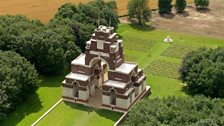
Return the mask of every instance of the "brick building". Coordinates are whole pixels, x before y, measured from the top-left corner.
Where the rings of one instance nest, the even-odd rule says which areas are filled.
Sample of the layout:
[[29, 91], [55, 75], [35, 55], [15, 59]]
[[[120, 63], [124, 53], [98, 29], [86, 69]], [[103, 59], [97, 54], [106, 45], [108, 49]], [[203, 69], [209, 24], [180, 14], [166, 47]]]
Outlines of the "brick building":
[[129, 109], [133, 103], [137, 101], [143, 94], [149, 93], [150, 89], [149, 86], [146, 86], [146, 77], [143, 73], [143, 71], [139, 68], [137, 64], [133, 63], [124, 62], [123, 45], [122, 40], [120, 40], [112, 27], [99, 26], [92, 35], [90, 40], [86, 42], [86, 51], [71, 62], [71, 72], [67, 75], [62, 83], [62, 98], [67, 101], [81, 103], [87, 105], [90, 99], [96, 92], [100, 92], [100, 106], [107, 108], [120, 110], [125, 111]]

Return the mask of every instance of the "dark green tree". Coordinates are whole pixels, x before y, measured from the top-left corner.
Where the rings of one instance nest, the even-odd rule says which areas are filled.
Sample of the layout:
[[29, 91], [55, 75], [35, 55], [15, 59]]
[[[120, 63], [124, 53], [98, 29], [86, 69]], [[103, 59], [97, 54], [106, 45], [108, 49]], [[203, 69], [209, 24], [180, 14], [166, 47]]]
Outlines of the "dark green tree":
[[0, 50], [0, 100], [0, 120], [2, 120], [6, 118], [8, 113], [13, 109], [14, 109], [16, 105], [24, 100], [31, 94], [35, 93], [35, 92], [38, 87], [37, 82], [37, 78], [38, 76], [36, 71], [33, 65], [31, 65], [29, 61], [22, 57], [18, 54], [17, 53], [8, 51], [4, 52]]
[[193, 95], [197, 94], [201, 94], [215, 98], [215, 97], [219, 97], [223, 98], [224, 96], [224, 68], [224, 48], [218, 48], [216, 49], [200, 49], [196, 51], [190, 52], [192, 53], [187, 54], [183, 60], [180, 70], [181, 77], [180, 78], [183, 82], [187, 84], [188, 91]]
[[[48, 74], [55, 74], [60, 73], [63, 69], [66, 63], [68, 63], [72, 60], [71, 55], [73, 55], [73, 58], [80, 54], [80, 49], [76, 45], [76, 39], [73, 34], [73, 32], [70, 28], [66, 27], [50, 27], [50, 25], [45, 25], [38, 21], [29, 20], [25, 17], [21, 16], [0, 16], [0, 50], [12, 50], [18, 53], [28, 59], [31, 63], [35, 65], [36, 69], [41, 73]], [[54, 25], [61, 25], [59, 23]], [[72, 48], [69, 46], [73, 46]], [[73, 43], [74, 45], [70, 44]]]
[[176, 11], [179, 13], [181, 13], [185, 10], [187, 2], [186, 4], [186, 0], [176, 0], [175, 7]]
[[209, 4], [209, 0], [194, 0], [195, 5], [197, 9], [204, 9], [208, 8]]
[[170, 13], [171, 13], [172, 9], [172, 3], [171, 5], [172, 1], [173, 0], [159, 0], [158, 2], [159, 14]]
[[81, 48], [84, 53], [85, 49], [85, 42], [88, 41], [91, 35], [95, 28], [99, 25], [113, 26], [113, 27], [117, 28], [119, 22], [117, 13], [117, 9], [116, 2], [114, 1], [110, 1], [106, 2], [102, 0], [94, 0], [86, 4], [79, 4], [78, 6], [74, 4], [70, 3], [65, 4], [60, 7], [54, 18], [50, 21], [49, 25], [52, 27], [69, 27], [73, 32], [74, 37], [76, 40], [76, 44]]
[[130, 0], [128, 3], [128, 12], [129, 20], [131, 20], [132, 21], [137, 19], [137, 20], [139, 24], [142, 24], [150, 20], [151, 16], [151, 11], [148, 5], [149, 3], [149, 1], [147, 0]]
[[207, 98], [203, 96], [197, 96], [193, 97], [177, 97], [179, 98], [174, 97], [149, 99], [145, 99], [137, 103], [131, 110], [128, 116], [122, 125], [125, 126], [181, 126], [220, 126], [224, 125], [224, 120], [223, 122], [224, 117], [223, 100], [221, 99], [213, 99]]

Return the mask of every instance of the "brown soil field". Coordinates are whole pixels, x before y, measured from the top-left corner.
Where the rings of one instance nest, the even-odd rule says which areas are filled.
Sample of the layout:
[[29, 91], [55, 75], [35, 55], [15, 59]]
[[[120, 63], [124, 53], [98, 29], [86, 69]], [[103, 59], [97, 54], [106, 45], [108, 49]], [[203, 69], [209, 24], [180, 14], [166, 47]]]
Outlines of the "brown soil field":
[[[18, 14], [25, 15], [29, 18], [34, 19], [38, 19], [45, 23], [47, 23], [53, 16], [61, 5], [65, 3], [85, 3], [91, 0], [0, 0], [0, 15], [11, 14], [9, 15], [14, 15]], [[117, 0], [117, 4], [118, 10], [119, 15], [123, 15], [127, 13], [127, 6], [128, 0]], [[149, 5], [151, 9], [156, 9], [157, 7], [157, 1], [159, 0], [149, 0]], [[192, 2], [194, 0], [188, 0], [188, 2]]]
[[[210, 2], [209, 9], [206, 10], [196, 11], [195, 5], [193, 3], [188, 5], [185, 12], [182, 14], [176, 14], [174, 9], [172, 14], [164, 15], [163, 16], [159, 15], [157, 11], [154, 11], [152, 15], [151, 24], [155, 29], [161, 29], [169, 31], [179, 32], [183, 33], [194, 34], [205, 36], [208, 36], [217, 38], [224, 39], [224, 0], [211, 0]], [[121, 17], [123, 18], [120, 18], [121, 23], [129, 23], [126, 17]]]

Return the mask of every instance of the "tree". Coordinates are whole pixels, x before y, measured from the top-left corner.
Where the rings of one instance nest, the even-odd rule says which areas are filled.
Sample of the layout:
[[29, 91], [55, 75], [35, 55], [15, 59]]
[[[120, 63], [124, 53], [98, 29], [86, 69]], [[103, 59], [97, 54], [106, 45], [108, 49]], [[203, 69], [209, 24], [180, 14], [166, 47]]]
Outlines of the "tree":
[[149, 21], [151, 17], [151, 10], [150, 10], [148, 5], [149, 3], [149, 1], [147, 0], [130, 0], [128, 3], [128, 12], [129, 20], [133, 21], [133, 19], [137, 19], [139, 24], [143, 24], [145, 22]]
[[36, 89], [38, 88], [37, 81], [37, 76], [38, 78], [37, 72], [34, 67], [34, 66], [29, 63], [25, 58], [14, 52], [8, 51], [4, 52], [0, 50], [0, 100], [0, 120], [1, 120], [5, 119], [7, 115], [11, 110], [15, 108], [17, 104], [18, 104], [24, 100], [31, 94], [35, 93]]
[[183, 82], [187, 84], [188, 91], [193, 95], [198, 94], [204, 94], [202, 95], [213, 97], [213, 98], [218, 97], [223, 98], [224, 96], [224, 68], [224, 48], [211, 49], [207, 49], [203, 48], [196, 51], [194, 51], [186, 55], [182, 63], [180, 70], [180, 74], [181, 74], [180, 78]]
[[185, 10], [186, 6], [186, 0], [176, 0], [175, 8], [178, 13], [181, 13]]
[[91, 36], [91, 35], [95, 28], [99, 25], [113, 26], [113, 27], [117, 28], [119, 22], [118, 18], [116, 2], [114, 1], [110, 1], [106, 2], [102, 0], [95, 0], [86, 4], [82, 4], [76, 5], [71, 3], [67, 3], [61, 6], [56, 14], [49, 24], [52, 27], [66, 27], [72, 30], [77, 45], [81, 48], [84, 53], [85, 49], [85, 42], [88, 41]]
[[204, 9], [208, 8], [209, 4], [209, 0], [194, 0], [195, 5], [197, 9]]
[[172, 9], [171, 11], [172, 8], [172, 3], [171, 5], [172, 1], [173, 0], [159, 0], [158, 2], [159, 14], [170, 13], [171, 13]]
[[207, 98], [203, 96], [196, 96], [194, 97], [175, 97], [147, 99], [142, 100], [135, 105], [131, 110], [126, 119], [122, 125], [125, 126], [181, 126], [216, 126], [220, 126], [224, 125], [224, 120], [223, 122], [224, 117], [223, 100], [221, 99], [213, 99]]
[[[11, 50], [16, 52], [23, 56], [33, 64], [34, 64], [36, 69], [41, 73], [48, 74], [56, 74], [61, 72], [66, 64], [71, 62], [72, 59], [71, 56], [75, 57], [81, 53], [80, 49], [76, 45], [76, 40], [71, 29], [66, 27], [50, 27], [50, 25], [45, 25], [38, 21], [30, 20], [25, 17], [21, 16], [0, 16], [0, 39], [1, 43], [0, 46], [0, 50]], [[72, 48], [69, 46], [73, 46]], [[73, 43], [74, 45], [70, 44]]]

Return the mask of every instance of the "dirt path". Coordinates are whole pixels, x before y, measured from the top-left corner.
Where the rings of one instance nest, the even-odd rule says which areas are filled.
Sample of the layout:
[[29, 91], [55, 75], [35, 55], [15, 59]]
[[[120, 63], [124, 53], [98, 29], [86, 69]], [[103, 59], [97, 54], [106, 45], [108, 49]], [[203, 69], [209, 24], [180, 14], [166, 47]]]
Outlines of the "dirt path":
[[[181, 32], [193, 34], [203, 35], [218, 38], [224, 39], [224, 0], [212, 0], [210, 3], [210, 10], [206, 10], [199, 12], [195, 10], [194, 4], [189, 4], [186, 9], [185, 13], [180, 15], [176, 14], [166, 15], [162, 17], [155, 11], [153, 12], [152, 25], [157, 28], [160, 29], [164, 29], [170, 31]], [[128, 23], [125, 18], [121, 18], [121, 22], [124, 23]]]

